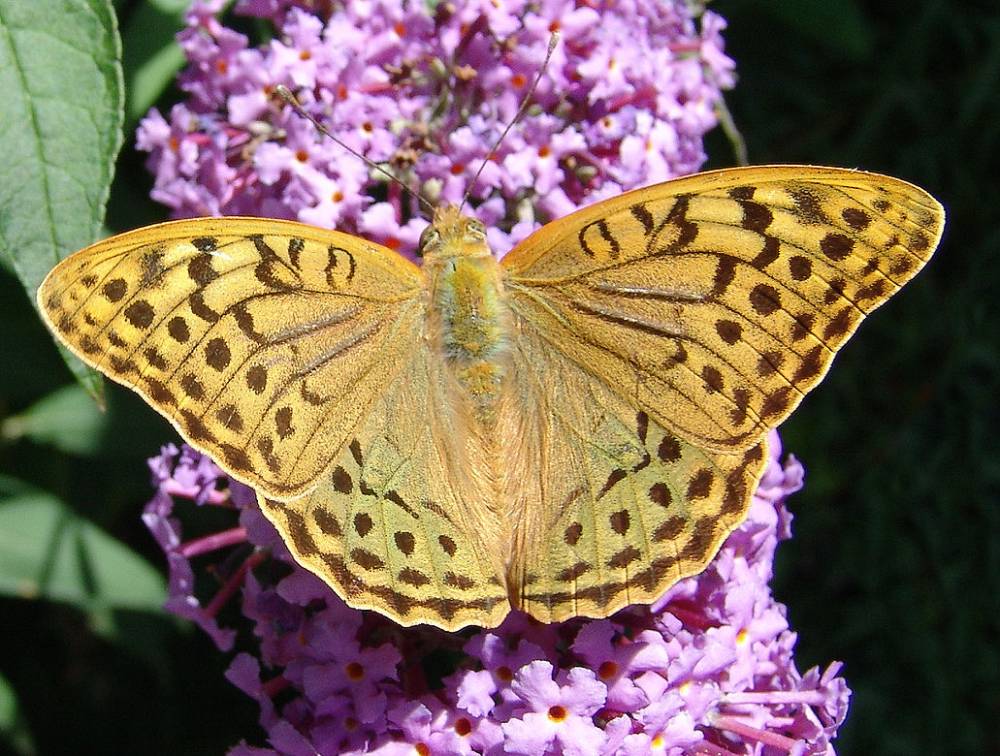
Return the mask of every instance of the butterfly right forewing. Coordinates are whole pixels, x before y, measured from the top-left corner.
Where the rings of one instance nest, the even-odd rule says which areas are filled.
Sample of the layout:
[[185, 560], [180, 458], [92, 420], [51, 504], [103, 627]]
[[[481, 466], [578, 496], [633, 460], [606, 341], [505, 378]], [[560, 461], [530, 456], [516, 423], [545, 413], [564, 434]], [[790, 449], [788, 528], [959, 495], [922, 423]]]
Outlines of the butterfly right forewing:
[[936, 248], [943, 225], [943, 208], [924, 191], [897, 179], [855, 171], [799, 166], [772, 166], [710, 172], [631, 192], [584, 209], [537, 231], [505, 258], [511, 305], [519, 318], [532, 322], [550, 346], [621, 393], [622, 397], [689, 442], [717, 450], [748, 448], [790, 414], [805, 393], [822, 379], [835, 353], [863, 319], [917, 273]]

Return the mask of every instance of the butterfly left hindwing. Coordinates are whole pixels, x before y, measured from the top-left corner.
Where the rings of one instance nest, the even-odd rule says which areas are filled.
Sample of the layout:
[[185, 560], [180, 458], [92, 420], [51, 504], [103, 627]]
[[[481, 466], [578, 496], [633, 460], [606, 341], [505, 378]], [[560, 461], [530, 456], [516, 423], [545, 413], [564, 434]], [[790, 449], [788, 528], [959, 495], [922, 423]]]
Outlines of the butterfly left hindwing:
[[[481, 469], [483, 453], [476, 438], [469, 438], [455, 416], [462, 406], [440, 389], [448, 385], [430, 351], [422, 343], [394, 380], [386, 382], [367, 417], [310, 493], [284, 502], [258, 497], [262, 510], [275, 525], [296, 559], [329, 583], [354, 608], [374, 608], [407, 626], [421, 622], [451, 629], [470, 624], [497, 625], [510, 610], [503, 578], [507, 538], [493, 503], [495, 499], [491, 481], [475, 474]], [[470, 446], [477, 452], [469, 459]]]

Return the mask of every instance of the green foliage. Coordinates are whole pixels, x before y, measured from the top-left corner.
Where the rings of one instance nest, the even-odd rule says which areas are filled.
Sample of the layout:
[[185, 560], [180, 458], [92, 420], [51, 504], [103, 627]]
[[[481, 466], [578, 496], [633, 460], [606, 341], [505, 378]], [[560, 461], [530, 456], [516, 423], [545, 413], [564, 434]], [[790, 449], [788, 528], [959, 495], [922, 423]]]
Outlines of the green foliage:
[[[0, 256], [16, 273], [31, 298], [47, 271], [61, 258], [94, 240], [101, 224], [116, 157], [122, 141], [121, 127], [123, 91], [119, 41], [114, 12], [108, 0], [69, 0], [29, 3], [18, 0], [0, 0], [0, 91], [4, 91], [4, 106], [0, 111], [0, 202]], [[100, 382], [85, 366], [69, 356], [72, 370], [95, 396], [100, 396]]]
[[138, 122], [155, 103], [169, 86], [184, 64], [183, 52], [173, 37], [183, 24], [183, 13], [190, 4], [189, 0], [151, 0], [137, 6], [128, 18], [123, 28], [123, 63], [128, 76], [126, 83], [126, 127], [130, 133]]
[[10, 478], [0, 476], [0, 594], [25, 598], [43, 598], [69, 603], [87, 611], [116, 608], [158, 611], [166, 598], [164, 580], [151, 565], [128, 548], [76, 514], [54, 496]]
[[729, 19], [728, 50], [738, 61], [741, 80], [728, 102], [748, 141], [751, 162], [830, 163], [883, 171], [917, 183], [937, 195], [949, 212], [943, 245], [926, 270], [900, 295], [863, 325], [824, 381], [782, 429], [784, 442], [807, 466], [806, 489], [793, 499], [795, 538], [778, 551], [777, 597], [788, 603], [793, 626], [799, 631], [799, 660], [812, 664], [840, 657], [856, 696], [836, 749], [842, 754], [986, 753], [994, 749], [991, 724], [1000, 703], [1000, 510], [1000, 468], [996, 429], [1000, 420], [1000, 316], [996, 293], [1000, 287], [999, 187], [992, 169], [1000, 140], [997, 84], [1000, 79], [1000, 12], [995, 4], [831, 2], [758, 3], [747, 0], [720, 0], [711, 7]]
[[19, 756], [31, 756], [35, 751], [30, 735], [26, 730], [25, 725], [16, 694], [9, 681], [0, 674], [0, 739], [11, 751]]
[[23, 412], [5, 419], [0, 424], [0, 438], [9, 443], [25, 437], [36, 443], [49, 444], [59, 450], [70, 454], [91, 455], [99, 449], [107, 422], [108, 415], [100, 409], [79, 384], [69, 384], [42, 398]]

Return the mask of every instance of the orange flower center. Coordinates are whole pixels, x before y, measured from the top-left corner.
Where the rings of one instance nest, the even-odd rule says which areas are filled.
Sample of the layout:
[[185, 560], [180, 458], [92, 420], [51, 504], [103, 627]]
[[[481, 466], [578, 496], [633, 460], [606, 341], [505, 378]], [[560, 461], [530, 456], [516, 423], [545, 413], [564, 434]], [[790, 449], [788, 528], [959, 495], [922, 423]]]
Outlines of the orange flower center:
[[551, 722], [559, 723], [563, 721], [567, 718], [568, 714], [567, 710], [562, 705], [554, 705], [548, 709], [548, 716]]
[[354, 681], [360, 681], [364, 676], [364, 669], [362, 665], [356, 662], [351, 662], [346, 667], [347, 676]]
[[618, 665], [612, 661], [605, 661], [598, 667], [598, 675], [603, 680], [607, 680], [613, 678], [618, 672]]

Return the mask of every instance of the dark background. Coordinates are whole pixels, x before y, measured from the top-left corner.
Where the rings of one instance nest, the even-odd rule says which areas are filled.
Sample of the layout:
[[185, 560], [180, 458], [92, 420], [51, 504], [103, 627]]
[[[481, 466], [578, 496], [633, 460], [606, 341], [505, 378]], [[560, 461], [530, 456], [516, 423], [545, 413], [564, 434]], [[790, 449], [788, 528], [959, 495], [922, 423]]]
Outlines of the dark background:
[[[927, 188], [950, 213], [941, 250], [915, 282], [871, 319], [842, 352], [829, 376], [782, 429], [784, 444], [807, 466], [807, 488], [792, 499], [796, 536], [780, 548], [775, 589], [799, 635], [799, 668], [841, 659], [855, 696], [837, 748], [840, 754], [984, 754], [997, 748], [992, 726], [1000, 719], [1000, 512], [998, 508], [998, 296], [1000, 261], [1000, 159], [1000, 12], [994, 3], [928, 1], [904, 3], [794, 0], [719, 0], [710, 7], [730, 21], [726, 50], [737, 60], [740, 82], [727, 101], [754, 163], [795, 162], [858, 167], [892, 174]], [[26, 728], [40, 753], [219, 753], [243, 737], [259, 742], [255, 706], [221, 677], [228, 662], [199, 631], [165, 616], [115, 611], [112, 620], [46, 601], [0, 598], [0, 671], [16, 690]], [[111, 411], [101, 444], [84, 454], [63, 453], [9, 433], [0, 436], [0, 467], [57, 494], [157, 565], [163, 562], [137, 516], [150, 491], [144, 460], [173, 432], [140, 402], [108, 385]], [[17, 282], [0, 272], [0, 319], [4, 332], [0, 381], [0, 422], [72, 380]], [[109, 212], [110, 228], [127, 228], [162, 217], [162, 211], [141, 202], [151, 184], [127, 136]], [[731, 144], [718, 131], [707, 140], [712, 168], [733, 164]], [[117, 3], [124, 23], [134, 4]]]

